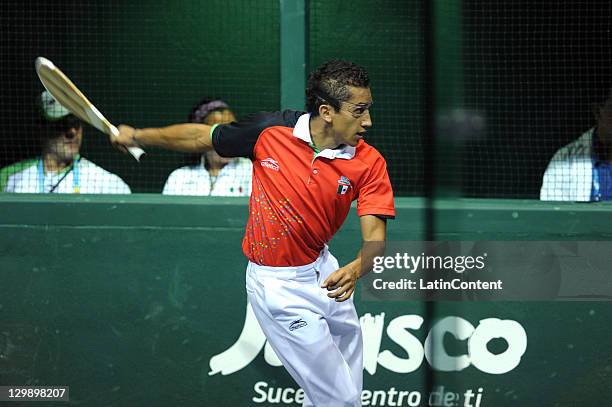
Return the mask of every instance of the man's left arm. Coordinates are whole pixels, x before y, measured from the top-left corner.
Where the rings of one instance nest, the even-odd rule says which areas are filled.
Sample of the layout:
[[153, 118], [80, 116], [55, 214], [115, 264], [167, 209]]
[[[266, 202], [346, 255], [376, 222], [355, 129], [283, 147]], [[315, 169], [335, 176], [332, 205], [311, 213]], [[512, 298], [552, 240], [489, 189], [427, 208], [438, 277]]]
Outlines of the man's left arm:
[[[333, 298], [339, 302], [345, 301], [350, 298], [355, 290], [356, 282], [362, 275], [370, 271], [367, 267], [362, 269], [362, 251], [360, 250], [355, 260], [337, 270], [328, 276], [321, 286], [321, 288], [325, 288], [329, 291], [328, 297]], [[386, 219], [373, 215], [362, 215], [360, 219], [362, 238], [364, 242], [383, 242], [386, 238]]]

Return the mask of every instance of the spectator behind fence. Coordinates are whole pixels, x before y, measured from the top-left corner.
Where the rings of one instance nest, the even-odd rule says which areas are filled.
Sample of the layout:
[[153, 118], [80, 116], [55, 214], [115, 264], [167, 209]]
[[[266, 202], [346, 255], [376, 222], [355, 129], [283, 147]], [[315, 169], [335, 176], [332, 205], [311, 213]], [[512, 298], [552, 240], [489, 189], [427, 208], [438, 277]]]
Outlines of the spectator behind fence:
[[540, 200], [557, 201], [612, 201], [612, 89], [611, 93], [603, 104], [598, 105], [595, 110], [596, 126], [590, 129], [577, 139], [557, 151], [550, 162], [544, 174], [540, 196]]
[[82, 124], [79, 119], [58, 103], [48, 92], [44, 91], [37, 100], [40, 116], [36, 118], [39, 133], [41, 148], [41, 156], [39, 157], [15, 163], [0, 170], [0, 191], [4, 192], [27, 193], [73, 193], [96, 194], [127, 194], [131, 192], [127, 184], [119, 177], [99, 167], [79, 154], [82, 141]]
[[[251, 192], [251, 180], [252, 164], [250, 160], [243, 158], [223, 158], [215, 150], [211, 150], [196, 156], [191, 165], [180, 168], [172, 172], [167, 180], [162, 193], [168, 195], [229, 196], [249, 196]], [[189, 123], [201, 123], [209, 125], [224, 124], [233, 122], [237, 119], [226, 103], [220, 100], [205, 99], [193, 108], [189, 116]]]

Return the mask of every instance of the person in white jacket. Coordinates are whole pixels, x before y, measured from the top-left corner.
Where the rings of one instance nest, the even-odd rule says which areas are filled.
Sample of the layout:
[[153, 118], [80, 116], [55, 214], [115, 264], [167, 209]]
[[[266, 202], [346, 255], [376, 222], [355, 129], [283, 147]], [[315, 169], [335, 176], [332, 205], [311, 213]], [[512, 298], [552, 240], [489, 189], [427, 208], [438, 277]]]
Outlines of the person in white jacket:
[[57, 193], [106, 194], [130, 194], [130, 188], [120, 177], [105, 170], [80, 155], [83, 133], [82, 122], [62, 106], [45, 90], [38, 99], [38, 105], [41, 115], [38, 120], [42, 151], [40, 156], [12, 164], [0, 170], [0, 192], [23, 193]]
[[[168, 195], [222, 196], [250, 196], [251, 190], [251, 180], [252, 164], [249, 159], [241, 158], [223, 158], [212, 149], [203, 154], [196, 157], [193, 164], [174, 170], [168, 178], [161, 194]], [[221, 100], [206, 98], [193, 108], [189, 116], [189, 123], [203, 123], [209, 125], [232, 123], [237, 120], [227, 104]]]
[[544, 175], [540, 195], [540, 200], [551, 201], [574, 201], [578, 202], [599, 201], [612, 201], [612, 98], [608, 98], [604, 104], [596, 108], [597, 125], [587, 131], [577, 139], [557, 151], [548, 165]]

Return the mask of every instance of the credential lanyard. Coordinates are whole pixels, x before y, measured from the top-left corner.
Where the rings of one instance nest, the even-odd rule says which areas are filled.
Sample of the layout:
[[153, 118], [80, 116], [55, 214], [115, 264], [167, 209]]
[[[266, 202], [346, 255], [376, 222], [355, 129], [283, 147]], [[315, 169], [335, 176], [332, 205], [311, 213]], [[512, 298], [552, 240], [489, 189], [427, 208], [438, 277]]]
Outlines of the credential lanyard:
[[73, 175], [73, 193], [80, 194], [80, 188], [79, 165], [80, 157], [76, 157], [73, 162], [70, 168], [67, 169], [57, 182], [51, 187], [49, 191], [45, 191], [45, 184], [44, 165], [42, 157], [38, 163], [38, 184], [40, 193], [53, 193], [68, 174], [72, 171]]

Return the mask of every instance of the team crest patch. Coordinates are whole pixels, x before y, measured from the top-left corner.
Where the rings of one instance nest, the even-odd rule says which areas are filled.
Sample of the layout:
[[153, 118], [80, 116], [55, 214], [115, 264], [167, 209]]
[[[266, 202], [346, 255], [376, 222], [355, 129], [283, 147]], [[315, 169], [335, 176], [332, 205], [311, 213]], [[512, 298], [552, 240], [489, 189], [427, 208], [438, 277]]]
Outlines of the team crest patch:
[[280, 167], [277, 161], [271, 158], [267, 158], [263, 160], [262, 159], [261, 164], [262, 166], [273, 170], [275, 171], [279, 171], [280, 169]]
[[350, 180], [346, 177], [342, 175], [338, 181], [338, 185], [337, 194], [340, 195], [344, 195], [348, 191], [351, 186]]

